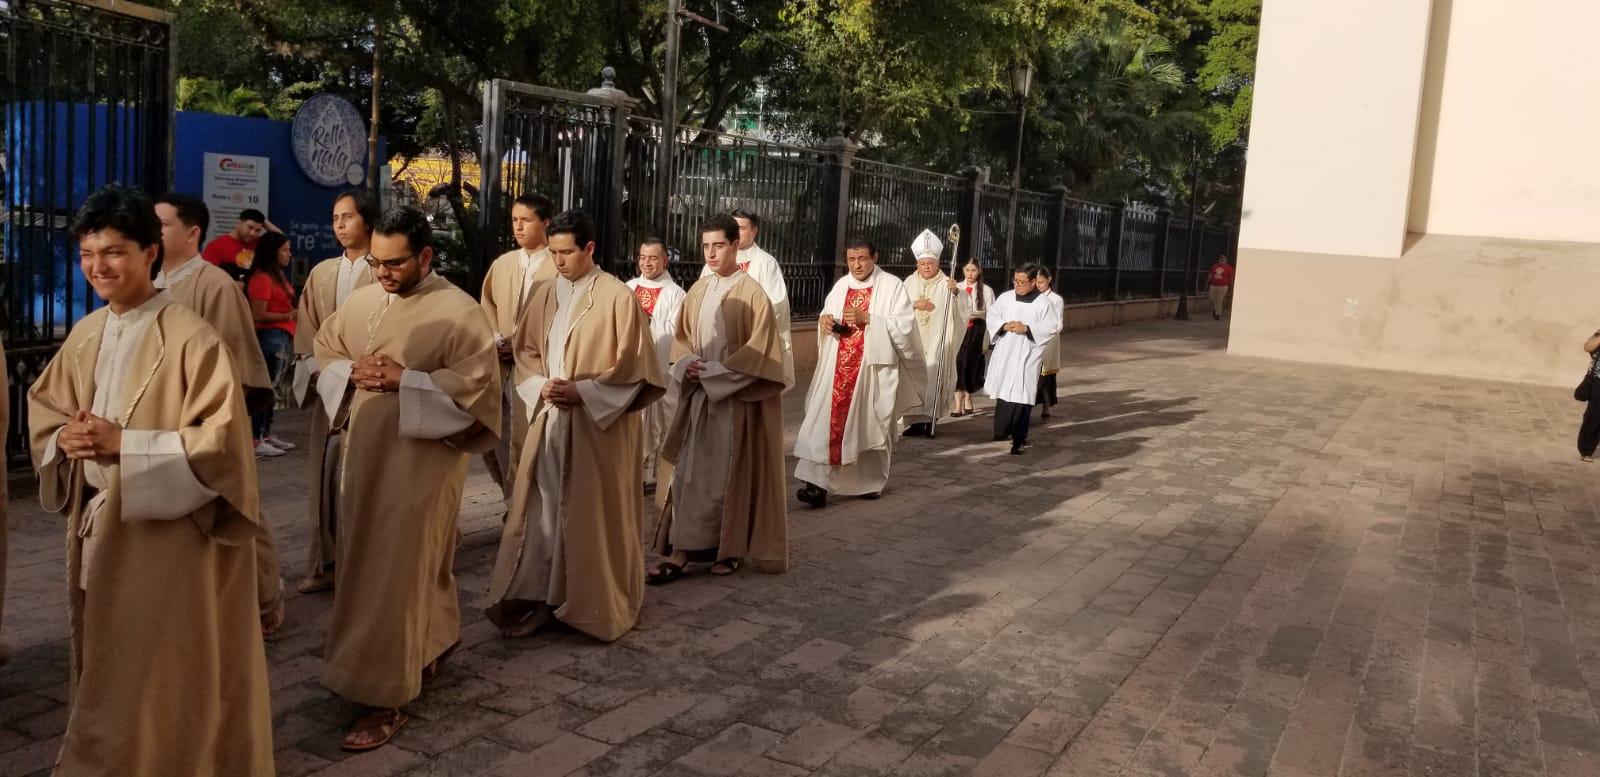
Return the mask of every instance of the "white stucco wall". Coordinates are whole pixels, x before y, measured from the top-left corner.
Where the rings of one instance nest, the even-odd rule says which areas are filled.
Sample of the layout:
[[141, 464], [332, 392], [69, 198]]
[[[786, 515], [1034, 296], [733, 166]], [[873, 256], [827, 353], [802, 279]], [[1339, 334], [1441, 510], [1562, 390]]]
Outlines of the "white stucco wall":
[[1248, 248], [1365, 256], [1398, 256], [1403, 246], [1427, 48], [1431, 0], [1265, 0], [1263, 7], [1240, 245]]
[[1431, 42], [1409, 223], [1411, 232], [1547, 240], [1600, 242], [1600, 69], [1594, 64], [1594, 35], [1600, 27], [1600, 3], [1595, 0], [1434, 0]]

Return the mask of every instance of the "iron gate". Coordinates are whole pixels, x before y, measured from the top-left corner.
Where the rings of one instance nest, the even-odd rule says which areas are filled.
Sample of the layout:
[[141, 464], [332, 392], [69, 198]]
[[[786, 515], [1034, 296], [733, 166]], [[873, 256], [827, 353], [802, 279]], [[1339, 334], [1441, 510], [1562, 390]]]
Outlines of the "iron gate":
[[122, 182], [159, 193], [170, 186], [175, 99], [172, 16], [166, 12], [116, 0], [0, 0], [0, 52], [4, 57], [0, 96], [4, 156], [0, 161], [0, 289], [12, 418], [6, 442], [8, 464], [27, 462], [25, 392], [73, 324], [98, 304], [78, 270], [65, 226], [88, 193], [109, 182]]

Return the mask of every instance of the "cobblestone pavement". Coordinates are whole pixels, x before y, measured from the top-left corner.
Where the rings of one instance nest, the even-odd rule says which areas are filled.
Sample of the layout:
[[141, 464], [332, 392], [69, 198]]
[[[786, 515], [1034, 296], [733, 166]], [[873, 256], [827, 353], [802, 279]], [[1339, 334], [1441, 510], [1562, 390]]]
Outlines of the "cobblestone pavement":
[[[1157, 322], [1070, 336], [1060, 407], [1023, 458], [990, 441], [987, 415], [942, 425], [937, 440], [909, 440], [897, 454], [890, 492], [879, 502], [847, 500], [817, 512], [791, 504], [793, 570], [785, 575], [696, 576], [650, 592], [638, 628], [611, 646], [568, 632], [506, 642], [479, 615], [497, 537], [499, 505], [480, 471], [469, 484], [458, 569], [466, 614], [465, 648], [411, 710], [416, 719], [393, 746], [356, 758], [338, 751], [339, 731], [353, 711], [317, 684], [328, 595], [293, 598], [288, 628], [269, 644], [279, 774], [298, 775], [837, 775], [1600, 775], [1600, 605], [1596, 465], [1580, 464], [1570, 444], [1580, 408], [1561, 390], [1300, 365], [1224, 356], [1220, 324]], [[47, 770], [65, 722], [65, 617], [60, 524], [15, 502], [5, 635], [21, 655], [0, 673], [0, 776]], [[263, 463], [264, 488], [292, 576], [305, 556], [303, 455]], [[789, 400], [791, 431], [801, 404], [798, 391]], [[298, 437], [304, 419], [289, 416], [283, 424]]]

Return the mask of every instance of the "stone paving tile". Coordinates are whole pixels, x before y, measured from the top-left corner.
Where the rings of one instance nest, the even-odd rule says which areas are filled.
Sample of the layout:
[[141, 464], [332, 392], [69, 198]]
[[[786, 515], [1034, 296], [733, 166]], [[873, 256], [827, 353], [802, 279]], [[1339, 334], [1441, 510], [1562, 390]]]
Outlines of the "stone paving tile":
[[[485, 474], [475, 468], [464, 495], [457, 571], [463, 597], [463, 650], [411, 710], [414, 721], [390, 748], [355, 758], [338, 751], [338, 733], [353, 711], [318, 684], [330, 596], [291, 596], [289, 625], [268, 643], [278, 768], [285, 777], [355, 775], [629, 775], [759, 777], [903, 775], [1032, 775], [1540, 776], [1600, 774], [1600, 484], [1569, 448], [1581, 409], [1559, 390], [1234, 358], [1222, 354], [1220, 325], [1155, 322], [1068, 336], [1060, 408], [1020, 459], [988, 440], [988, 415], [941, 424], [938, 438], [900, 445], [890, 489], [879, 502], [843, 499], [818, 512], [791, 503], [791, 572], [695, 578], [649, 591], [639, 627], [610, 646], [561, 630], [520, 642], [503, 641], [481, 613], [503, 508]], [[66, 618], [59, 524], [14, 483], [4, 639], [20, 652], [0, 673], [0, 777], [47, 772], [66, 721]], [[292, 582], [306, 555], [304, 450], [261, 464], [263, 495]], [[282, 434], [304, 437], [304, 414], [282, 413]], [[786, 427], [799, 426], [802, 395], [786, 397]]]

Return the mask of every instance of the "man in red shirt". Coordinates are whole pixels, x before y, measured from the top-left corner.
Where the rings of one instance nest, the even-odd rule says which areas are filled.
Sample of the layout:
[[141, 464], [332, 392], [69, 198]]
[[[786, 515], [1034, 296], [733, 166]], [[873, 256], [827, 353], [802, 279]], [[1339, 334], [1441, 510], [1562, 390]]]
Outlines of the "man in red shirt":
[[1229, 258], [1223, 254], [1209, 270], [1209, 297], [1214, 320], [1220, 320], [1224, 304], [1227, 300], [1234, 281], [1235, 268], [1229, 264]]
[[218, 237], [205, 246], [202, 256], [205, 260], [227, 272], [236, 281], [242, 280], [253, 261], [256, 243], [267, 228], [267, 219], [261, 211], [254, 209], [244, 209], [239, 215], [238, 221], [232, 232]]

